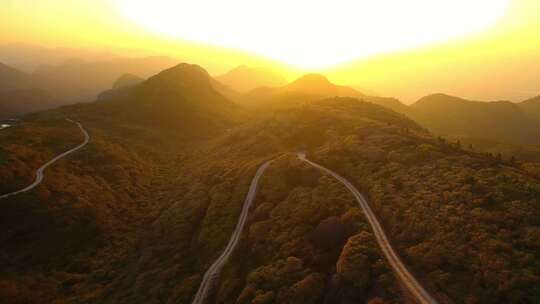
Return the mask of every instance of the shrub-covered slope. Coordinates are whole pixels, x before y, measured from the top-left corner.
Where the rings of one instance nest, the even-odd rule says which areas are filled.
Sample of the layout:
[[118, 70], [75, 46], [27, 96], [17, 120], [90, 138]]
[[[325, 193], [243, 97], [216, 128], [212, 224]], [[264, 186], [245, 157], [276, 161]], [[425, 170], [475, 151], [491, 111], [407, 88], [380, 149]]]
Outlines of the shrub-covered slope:
[[0, 131], [0, 140], [10, 143], [0, 149], [0, 170], [11, 175], [2, 179], [2, 190], [8, 191], [31, 179], [31, 173], [46, 159], [80, 140], [80, 133], [62, 119], [70, 116], [84, 124], [93, 138], [88, 146], [45, 171], [45, 182], [32, 192], [2, 201], [0, 244], [0, 299], [18, 302], [119, 303], [190, 303], [206, 270], [224, 249], [235, 226], [250, 183], [257, 167], [267, 159], [277, 158], [262, 179], [259, 193], [240, 243], [218, 281], [211, 300], [217, 303], [305, 303], [404, 302], [409, 298], [400, 289], [374, 241], [371, 231], [350, 193], [336, 181], [294, 159], [294, 151], [308, 151], [308, 156], [347, 177], [368, 196], [395, 247], [415, 274], [441, 303], [533, 303], [539, 296], [539, 176], [529, 166], [462, 149], [459, 145], [433, 136], [415, 122], [386, 108], [351, 98], [334, 98], [254, 113], [240, 109], [215, 89], [210, 78], [200, 67], [181, 65], [158, 75], [132, 88], [128, 95], [92, 104], [72, 106], [31, 116], [17, 126]]

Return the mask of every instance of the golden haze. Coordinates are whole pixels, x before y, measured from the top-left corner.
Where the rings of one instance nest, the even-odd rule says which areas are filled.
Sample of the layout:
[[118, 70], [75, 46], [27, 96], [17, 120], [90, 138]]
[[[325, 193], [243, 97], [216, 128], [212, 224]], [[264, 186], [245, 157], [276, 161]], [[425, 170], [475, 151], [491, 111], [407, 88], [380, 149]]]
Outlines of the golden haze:
[[[441, 42], [374, 54], [315, 71], [322, 72], [335, 81], [382, 95], [395, 96], [410, 102], [425, 94], [439, 91], [479, 99], [509, 99], [518, 100], [540, 93], [540, 84], [534, 75], [539, 68], [540, 32], [540, 3], [535, 0], [512, 0], [504, 16], [498, 19], [496, 24], [482, 31]], [[122, 55], [170, 55], [182, 61], [200, 63], [216, 75], [241, 64], [279, 69], [289, 80], [309, 70], [300, 68], [247, 51], [184, 41], [176, 37], [154, 31], [131, 19], [119, 9], [118, 2], [111, 0], [79, 1], [58, 0], [44, 1], [23, 1], [7, 1], [0, 13], [0, 26], [3, 34], [0, 38], [2, 44], [18, 42], [36, 44], [53, 47], [93, 48], [111, 50]], [[351, 36], [349, 40], [359, 40], [363, 37]], [[507, 82], [512, 79], [512, 86]], [[380, 19], [388, 17], [383, 14]]]

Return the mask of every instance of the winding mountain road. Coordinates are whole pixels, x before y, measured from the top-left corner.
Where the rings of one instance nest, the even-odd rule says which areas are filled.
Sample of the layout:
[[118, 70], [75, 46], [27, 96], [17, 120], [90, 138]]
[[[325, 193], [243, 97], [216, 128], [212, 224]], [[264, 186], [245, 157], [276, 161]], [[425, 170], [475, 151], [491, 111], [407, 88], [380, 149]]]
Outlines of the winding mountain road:
[[67, 156], [75, 152], [85, 146], [89, 142], [90, 138], [88, 133], [81, 124], [70, 119], [65, 119], [68, 121], [76, 124], [84, 135], [84, 141], [76, 147], [62, 153], [58, 155], [46, 163], [37, 170], [35, 175], [35, 179], [33, 183], [22, 189], [9, 193], [0, 196], [0, 200], [1, 199], [12, 196], [25, 192], [32, 190], [42, 182], [44, 176], [43, 173], [45, 169], [54, 163], [62, 158]]
[[260, 178], [273, 160], [270, 160], [261, 165], [257, 171], [252, 181], [247, 195], [236, 227], [225, 250], [211, 266], [206, 272], [193, 301], [192, 304], [204, 304], [212, 287], [215, 280], [219, 275], [223, 266], [229, 258], [236, 246], [239, 240], [248, 217], [248, 213], [256, 195], [258, 185]]
[[358, 202], [366, 216], [372, 228], [377, 241], [390, 265], [392, 267], [398, 278], [408, 290], [420, 304], [436, 304], [437, 302], [420, 284], [415, 278], [407, 269], [389, 242], [383, 229], [363, 195], [348, 181], [336, 173], [326, 168], [307, 159], [305, 153], [297, 153], [298, 158], [321, 170], [334, 177], [348, 188], [352, 193]]

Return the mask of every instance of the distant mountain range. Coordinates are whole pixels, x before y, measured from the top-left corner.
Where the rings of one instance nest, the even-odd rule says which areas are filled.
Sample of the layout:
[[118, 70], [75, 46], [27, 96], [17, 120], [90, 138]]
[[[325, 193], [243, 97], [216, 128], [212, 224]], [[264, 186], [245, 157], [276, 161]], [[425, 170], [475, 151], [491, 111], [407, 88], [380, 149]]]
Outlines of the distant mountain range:
[[22, 89], [27, 89], [36, 86], [35, 80], [28, 74], [11, 67], [0, 62], [0, 91], [8, 91]]
[[[474, 101], [442, 94], [434, 94], [426, 96], [409, 106], [394, 98], [371, 96], [358, 91], [349, 87], [336, 85], [330, 82], [325, 76], [317, 74], [307, 74], [287, 85], [269, 85], [259, 82], [257, 87], [246, 93], [241, 95], [239, 99], [242, 104], [253, 106], [265, 106], [269, 104], [280, 106], [289, 106], [322, 98], [338, 96], [359, 98], [391, 109], [408, 116], [434, 132], [445, 136], [469, 138], [482, 138], [501, 142], [517, 144], [540, 144], [540, 96], [518, 103], [514, 103], [507, 101], [486, 102]], [[226, 74], [231, 78], [247, 68], [233, 70]], [[250, 85], [254, 86], [258, 82], [254, 82]], [[229, 80], [229, 84], [233, 83]]]
[[0, 111], [0, 118], [13, 115], [18, 115], [30, 112], [47, 109], [61, 105], [95, 101], [99, 94], [109, 89], [113, 86], [123, 86], [127, 83], [133, 83], [137, 81], [133, 78], [125, 78], [127, 74], [141, 75], [143, 77], [149, 77], [175, 64], [175, 60], [165, 57], [149, 57], [145, 58], [130, 58], [112, 59], [104, 61], [90, 62], [72, 59], [57, 66], [41, 66], [35, 73], [27, 73], [4, 64], [0, 63], [0, 104], [4, 110]]
[[393, 98], [368, 96], [349, 87], [332, 84], [324, 75], [314, 74], [308, 74], [287, 85], [276, 88], [270, 88], [264, 87], [255, 89], [243, 96], [242, 102], [247, 105], [264, 106], [268, 104], [280, 106], [289, 106], [326, 97], [350, 97], [359, 98], [385, 107], [408, 116], [435, 133], [454, 137], [481, 138], [516, 144], [540, 144], [540, 96], [520, 103], [514, 103], [506, 101], [490, 102], [473, 101], [442, 94], [435, 94], [427, 96], [408, 106]]
[[[540, 96], [518, 103], [505, 101], [489, 102], [472, 101], [443, 94], [429, 95], [408, 106], [394, 98], [370, 96], [349, 87], [334, 84], [321, 74], [307, 74], [286, 85], [282, 76], [269, 71], [242, 66], [214, 79], [201, 67], [183, 64], [156, 74], [162, 70], [174, 64], [174, 60], [164, 57], [143, 58], [127, 58], [93, 62], [71, 60], [59, 66], [42, 66], [32, 75], [0, 63], [0, 118], [77, 102], [86, 101], [134, 98], [131, 92], [139, 89], [137, 100], [141, 103], [165, 103], [158, 109], [145, 109], [150, 112], [162, 112], [165, 116], [180, 109], [190, 114], [189, 107], [167, 104], [171, 100], [181, 100], [201, 107], [194, 101], [201, 92], [211, 92], [215, 97], [203, 99], [215, 100], [220, 111], [213, 111], [213, 106], [204, 110], [215, 113], [222, 112], [224, 103], [233, 101], [249, 108], [270, 106], [277, 107], [288, 107], [324, 98], [339, 97], [349, 97], [358, 98], [388, 108], [411, 118], [435, 133], [445, 136], [468, 138], [481, 138], [511, 144], [540, 144]], [[187, 90], [190, 96], [180, 96], [173, 83], [191, 84], [201, 90]], [[129, 109], [130, 115], [139, 116], [134, 110]], [[157, 73], [145, 82], [144, 79]], [[186, 113], [184, 119], [191, 119]], [[250, 91], [241, 92], [253, 87]], [[155, 100], [160, 97], [164, 100]]]
[[0, 45], [0, 61], [6, 64], [17, 68], [28, 73], [32, 73], [39, 67], [43, 65], [59, 65], [73, 58], [80, 58], [89, 61], [101, 61], [114, 59], [120, 57], [111, 52], [72, 48], [49, 48], [35, 45], [16, 43], [12, 44], [8, 44]]
[[540, 105], [540, 99], [515, 104], [507, 101], [487, 102], [472, 101], [442, 94], [434, 94], [425, 97], [413, 104], [405, 113], [421, 124], [431, 129], [435, 133], [454, 136], [490, 139], [508, 143], [525, 144], [532, 143], [536, 144], [540, 143], [540, 121], [532, 109]]
[[4, 64], [0, 63], [0, 119], [7, 118], [29, 112], [38, 111], [58, 106], [62, 103], [47, 91], [39, 88], [40, 86], [34, 77], [24, 72], [15, 69]]
[[99, 93], [110, 88], [113, 83], [121, 76], [125, 74], [133, 74], [145, 78], [154, 75], [167, 68], [174, 66], [177, 62], [171, 58], [165, 57], [146, 57], [142, 58], [123, 58], [92, 62], [76, 59], [67, 61], [60, 65], [48, 66], [40, 66], [33, 75], [42, 86], [61, 99], [71, 103], [78, 102], [85, 102], [94, 101]]
[[283, 76], [276, 72], [262, 68], [253, 68], [245, 66], [240, 66], [222, 75], [215, 77], [216, 80], [240, 92], [246, 92], [259, 87], [277, 87], [285, 85], [287, 82]]
[[324, 75], [318, 74], [307, 74], [284, 86], [274, 88], [266, 87], [259, 87], [249, 92], [242, 96], [241, 102], [249, 106], [258, 106], [270, 104], [281, 106], [289, 106], [304, 102], [325, 98], [336, 97], [347, 97], [360, 98], [373, 103], [385, 106], [396, 111], [401, 110], [407, 107], [396, 99], [392, 98], [369, 96], [349, 87], [334, 84], [327, 79]]

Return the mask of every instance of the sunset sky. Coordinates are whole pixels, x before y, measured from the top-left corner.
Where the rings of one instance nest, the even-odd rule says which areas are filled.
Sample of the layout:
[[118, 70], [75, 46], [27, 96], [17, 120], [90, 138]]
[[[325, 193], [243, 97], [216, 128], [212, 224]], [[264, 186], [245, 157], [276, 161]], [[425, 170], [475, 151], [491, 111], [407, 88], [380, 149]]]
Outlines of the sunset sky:
[[[237, 65], [268, 66], [280, 70], [290, 79], [306, 71], [322, 71], [333, 80], [383, 95], [397, 96], [408, 102], [426, 93], [437, 91], [459, 94], [469, 98], [517, 100], [540, 92], [540, 83], [535, 76], [540, 64], [540, 0], [395, 0], [373, 1], [338, 0], [331, 1], [285, 0], [264, 1], [244, 0], [221, 1], [203, 0], [198, 1], [58, 0], [3, 0], [0, 15], [0, 43], [27, 43], [53, 47], [66, 47], [104, 49], [127, 55], [153, 54], [174, 56], [180, 60], [202, 64], [213, 73], [220, 73]], [[508, 86], [509, 78], [513, 83], [513, 87]], [[487, 78], [490, 88], [485, 88]]]

